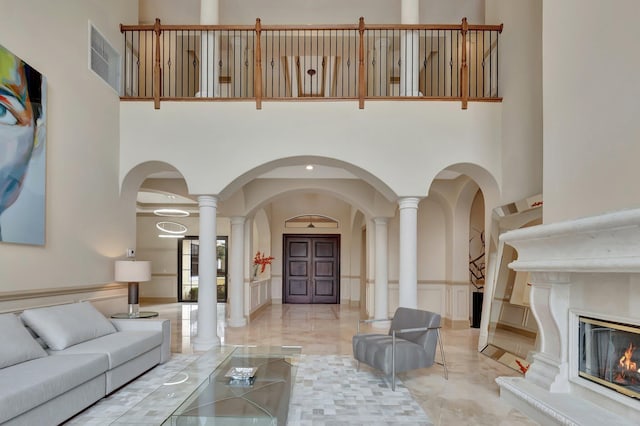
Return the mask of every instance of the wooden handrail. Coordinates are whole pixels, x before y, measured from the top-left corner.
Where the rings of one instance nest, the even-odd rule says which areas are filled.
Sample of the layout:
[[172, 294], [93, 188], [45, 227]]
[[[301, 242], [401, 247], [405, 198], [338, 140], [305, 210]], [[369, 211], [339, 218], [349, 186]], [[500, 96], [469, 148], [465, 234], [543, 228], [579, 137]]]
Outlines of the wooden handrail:
[[[365, 24], [365, 30], [459, 30], [463, 27], [460, 24]], [[261, 25], [262, 31], [287, 30], [359, 30], [361, 26], [350, 24], [328, 24], [326, 25]], [[210, 31], [223, 30], [254, 31], [256, 26], [248, 25], [201, 25], [197, 24], [181, 25], [170, 24], [168, 25], [160, 25], [160, 29], [164, 31], [183, 30], [195, 30]], [[497, 31], [501, 33], [503, 29], [503, 24], [498, 25], [468, 24], [467, 26], [469, 31]], [[120, 31], [155, 31], [156, 26], [147, 24], [141, 25], [128, 25], [120, 24]]]

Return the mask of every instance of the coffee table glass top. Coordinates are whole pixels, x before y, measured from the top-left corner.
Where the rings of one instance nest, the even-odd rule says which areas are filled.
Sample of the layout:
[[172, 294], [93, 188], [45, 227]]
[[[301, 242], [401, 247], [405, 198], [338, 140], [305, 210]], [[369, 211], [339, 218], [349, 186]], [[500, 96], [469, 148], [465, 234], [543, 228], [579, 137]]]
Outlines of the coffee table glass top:
[[178, 408], [163, 425], [285, 425], [295, 376], [294, 358], [300, 354], [300, 347], [237, 347], [211, 374]]
[[[112, 425], [235, 425], [285, 425], [288, 410], [289, 400], [295, 377], [295, 367], [298, 363], [297, 359], [301, 352], [301, 347], [233, 346], [219, 346], [201, 354], [186, 355], [185, 368], [175, 371], [168, 378], [157, 384], [157, 388], [115, 421]], [[256, 368], [253, 377], [248, 380], [240, 377], [230, 377], [230, 371], [235, 368], [241, 369]]]

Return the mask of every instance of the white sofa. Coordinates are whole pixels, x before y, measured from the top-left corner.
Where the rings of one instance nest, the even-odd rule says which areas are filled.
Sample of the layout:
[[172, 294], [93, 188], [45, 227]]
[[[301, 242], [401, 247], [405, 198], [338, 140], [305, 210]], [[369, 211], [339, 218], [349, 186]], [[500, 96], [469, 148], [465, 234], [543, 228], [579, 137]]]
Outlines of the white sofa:
[[88, 302], [78, 303], [26, 310], [19, 316], [12, 313], [0, 315], [0, 425], [13, 425], [58, 424], [71, 417], [156, 365], [170, 359], [170, 320], [152, 319], [107, 319]]

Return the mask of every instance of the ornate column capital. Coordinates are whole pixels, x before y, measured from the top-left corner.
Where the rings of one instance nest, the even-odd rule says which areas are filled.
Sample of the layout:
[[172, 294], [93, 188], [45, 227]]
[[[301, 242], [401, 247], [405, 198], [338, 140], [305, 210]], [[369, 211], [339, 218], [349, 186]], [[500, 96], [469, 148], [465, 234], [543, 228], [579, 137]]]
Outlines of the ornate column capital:
[[416, 197], [403, 197], [398, 200], [399, 207], [402, 211], [402, 209], [407, 209], [411, 208], [416, 210], [421, 199], [422, 198]]
[[376, 226], [382, 225], [387, 225], [389, 218], [385, 217], [377, 217], [372, 219]]
[[230, 218], [231, 225], [244, 225], [246, 218], [247, 217], [241, 216], [234, 216]]
[[202, 195], [198, 196], [198, 201], [199, 207], [208, 207], [217, 208], [217, 197], [212, 195]]

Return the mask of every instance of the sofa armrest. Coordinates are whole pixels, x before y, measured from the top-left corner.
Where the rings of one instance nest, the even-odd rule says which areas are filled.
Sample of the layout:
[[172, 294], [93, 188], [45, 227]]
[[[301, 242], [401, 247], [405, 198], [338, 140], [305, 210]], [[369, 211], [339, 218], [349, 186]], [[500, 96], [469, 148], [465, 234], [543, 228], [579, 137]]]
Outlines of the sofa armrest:
[[170, 320], [166, 319], [159, 319], [110, 319], [118, 331], [158, 331], [162, 333], [161, 355], [160, 364], [167, 362], [171, 356], [171, 331]]

